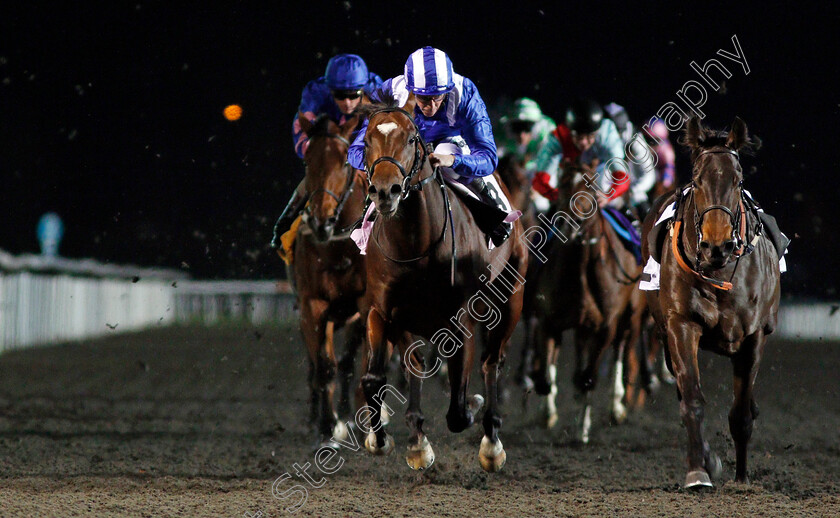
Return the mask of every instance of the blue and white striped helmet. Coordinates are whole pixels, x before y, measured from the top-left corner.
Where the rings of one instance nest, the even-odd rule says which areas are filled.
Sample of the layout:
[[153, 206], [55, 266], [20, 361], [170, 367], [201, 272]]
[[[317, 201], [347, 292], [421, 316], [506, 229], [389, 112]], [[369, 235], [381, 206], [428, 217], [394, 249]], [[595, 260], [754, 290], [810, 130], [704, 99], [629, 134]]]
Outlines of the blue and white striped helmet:
[[419, 95], [437, 95], [449, 92], [454, 88], [453, 72], [452, 63], [444, 51], [428, 46], [417, 50], [411, 54], [406, 62], [404, 72], [407, 90]]

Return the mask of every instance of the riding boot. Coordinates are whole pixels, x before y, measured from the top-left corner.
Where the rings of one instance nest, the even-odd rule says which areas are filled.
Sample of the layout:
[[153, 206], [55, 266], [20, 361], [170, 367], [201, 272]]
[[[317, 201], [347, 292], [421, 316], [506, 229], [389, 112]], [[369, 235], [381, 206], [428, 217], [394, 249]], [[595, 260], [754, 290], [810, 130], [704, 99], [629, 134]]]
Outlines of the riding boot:
[[305, 207], [307, 199], [307, 196], [296, 190], [275, 224], [271, 243], [271, 247], [277, 249], [283, 247], [280, 241], [280, 237], [290, 229], [292, 224]]
[[[485, 182], [483, 178], [479, 177], [472, 180], [471, 185], [480, 198], [482, 202], [495, 207], [507, 214], [507, 209], [502, 199], [502, 193], [498, 192], [492, 184]], [[495, 246], [501, 246], [510, 236], [513, 227], [512, 223], [507, 223], [503, 221], [490, 233], [490, 237]]]

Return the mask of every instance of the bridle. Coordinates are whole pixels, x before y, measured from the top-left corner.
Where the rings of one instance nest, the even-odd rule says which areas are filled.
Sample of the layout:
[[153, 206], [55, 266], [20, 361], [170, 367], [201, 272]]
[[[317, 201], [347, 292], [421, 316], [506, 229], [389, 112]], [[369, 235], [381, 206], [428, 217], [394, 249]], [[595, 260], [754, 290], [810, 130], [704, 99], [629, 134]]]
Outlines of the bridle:
[[[678, 191], [678, 196], [685, 198], [694, 197], [694, 212], [693, 216], [696, 234], [694, 268], [690, 267], [684, 259], [678, 247], [678, 243], [681, 232], [682, 221], [676, 220], [672, 232], [672, 251], [679, 265], [684, 271], [689, 272], [701, 280], [710, 284], [715, 288], [727, 291], [732, 288], [731, 280], [734, 276], [737, 267], [744, 252], [749, 253], [751, 249], [744, 246], [746, 235], [746, 219], [743, 198], [743, 179], [738, 186], [738, 193], [739, 207], [734, 211], [726, 206], [717, 204], [706, 207], [701, 211], [698, 209], [695, 192], [697, 185], [693, 180], [690, 184], [688, 192]], [[731, 239], [735, 243], [735, 247], [729, 255], [736, 257], [736, 265], [729, 282], [712, 278], [700, 273], [700, 265], [702, 234], [702, 226], [705, 216], [713, 210], [722, 210], [728, 215], [732, 230]], [[697, 158], [707, 154], [731, 154], [739, 161], [739, 155], [736, 150], [726, 149], [709, 149], [699, 153]], [[693, 167], [697, 167], [697, 159]]]
[[[695, 227], [697, 235], [697, 258], [694, 265], [699, 265], [700, 245], [702, 241], [702, 227], [705, 216], [710, 212], [714, 210], [720, 210], [724, 212], [728, 215], [732, 231], [731, 238], [735, 244], [735, 248], [732, 254], [739, 257], [743, 251], [743, 246], [744, 240], [742, 234], [742, 228], [744, 209], [742, 199], [743, 179], [738, 184], [738, 191], [739, 206], [734, 213], [728, 206], [716, 204], [708, 206], [701, 212], [697, 209], [696, 196], [694, 206], [695, 218]], [[729, 149], [722, 150], [705, 150], [698, 154], [698, 157], [708, 154], [732, 154], [739, 162], [739, 155], [736, 151]], [[692, 180], [691, 187], [691, 195], [694, 196], [694, 192], [696, 185]]]
[[[352, 194], [355, 186], [356, 170], [345, 160], [345, 165], [346, 179], [343, 191], [340, 196], [328, 189], [324, 188], [318, 188], [309, 194], [307, 201], [312, 200], [315, 195], [320, 193], [324, 193], [336, 200], [337, 205], [333, 215], [329, 218], [328, 222], [334, 225], [339, 220], [342, 210]], [[349, 150], [350, 144], [349, 140], [338, 134], [332, 133], [328, 133], [321, 136], [329, 138], [335, 139], [344, 144]], [[358, 221], [355, 221], [349, 225], [336, 231], [334, 238], [343, 237], [342, 234], [348, 233], [354, 229]], [[307, 203], [304, 210], [308, 227], [315, 232], [310, 223], [312, 216], [309, 203]]]

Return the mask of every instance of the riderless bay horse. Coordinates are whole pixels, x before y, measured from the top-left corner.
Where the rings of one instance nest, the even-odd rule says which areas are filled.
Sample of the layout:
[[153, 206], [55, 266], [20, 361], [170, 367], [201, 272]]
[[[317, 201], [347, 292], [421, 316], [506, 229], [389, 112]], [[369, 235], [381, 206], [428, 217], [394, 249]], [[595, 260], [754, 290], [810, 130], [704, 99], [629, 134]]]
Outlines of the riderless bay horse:
[[422, 379], [435, 370], [425, 364], [418, 342], [412, 343], [412, 334], [429, 339], [447, 359], [451, 393], [447, 422], [450, 431], [460, 432], [471, 426], [484, 398], [467, 395], [474, 356], [475, 322], [483, 323], [488, 331], [482, 365], [488, 406], [483, 418], [484, 435], [478, 454], [482, 468], [493, 473], [501, 469], [507, 457], [498, 434], [502, 419], [497, 404], [497, 381], [509, 339], [520, 316], [523, 291], [516, 286], [524, 277], [527, 264], [527, 251], [520, 239], [523, 227], [517, 222], [508, 241], [489, 252], [486, 239], [463, 201], [442, 181], [442, 174], [428, 163], [426, 145], [409, 111], [380, 105], [371, 111], [365, 141], [365, 162], [370, 182], [369, 193], [377, 212], [367, 250], [367, 331], [371, 357], [362, 384], [372, 411], [366, 449], [375, 454], [388, 454], [394, 447], [393, 439], [380, 427], [381, 391], [386, 387], [386, 367], [393, 345], [398, 345], [409, 382], [409, 398], [406, 420], [410, 433], [406, 462], [414, 469], [425, 469], [434, 462], [434, 452], [422, 428], [424, 419], [420, 406]]
[[557, 412], [553, 402], [556, 395], [556, 363], [563, 330], [575, 329], [576, 362], [574, 383], [583, 404], [577, 438], [584, 443], [589, 442], [591, 423], [590, 395], [595, 386], [602, 356], [611, 345], [615, 348], [615, 361], [611, 415], [614, 422], [623, 423], [627, 416], [626, 401], [628, 379], [635, 379], [635, 372], [624, 373], [624, 365], [636, 368], [634, 348], [638, 341], [645, 309], [644, 298], [635, 288], [641, 269], [632, 253], [625, 248], [597, 205], [595, 192], [583, 177], [595, 178], [593, 171], [585, 165], [568, 164], [558, 185], [559, 196], [549, 212], [551, 226], [543, 226], [548, 245], [541, 248], [544, 264], [540, 264], [526, 286], [527, 304], [534, 309], [527, 336], [534, 344], [535, 354], [531, 376], [538, 394], [549, 396], [545, 408], [545, 424], [550, 428], [557, 421]]
[[[323, 115], [311, 123], [302, 113], [299, 118], [302, 128], [310, 140], [304, 158], [306, 165], [305, 185], [309, 198], [294, 245], [292, 269], [296, 283], [301, 317], [300, 326], [309, 353], [310, 407], [310, 420], [317, 423], [320, 445], [338, 448], [338, 443], [332, 439], [346, 440], [348, 431], [338, 418], [333, 401], [337, 374], [342, 388], [339, 410], [343, 417], [350, 415], [350, 389], [356, 352], [364, 337], [364, 321], [359, 314], [362, 309], [365, 290], [365, 261], [348, 235], [363, 214], [367, 182], [363, 173], [351, 167], [346, 160], [350, 140], [358, 122], [356, 115], [339, 126]], [[346, 352], [339, 362], [336, 357], [333, 334], [346, 324]]]
[[[747, 448], [757, 410], [753, 397], [753, 387], [767, 336], [776, 326], [780, 292], [780, 274], [777, 254], [770, 240], [763, 236], [760, 225], [745, 208], [746, 199], [742, 189], [743, 176], [738, 152], [754, 148], [745, 124], [739, 117], [735, 119], [729, 132], [718, 132], [705, 128], [696, 117], [688, 122], [683, 142], [691, 151], [692, 181], [682, 196], [677, 215], [659, 249], [661, 260], [660, 290], [645, 292], [662, 341], [667, 344], [669, 366], [676, 377], [681, 416], [688, 435], [688, 470], [685, 487], [712, 486], [712, 481], [721, 471], [720, 461], [703, 438], [704, 399], [701, 390], [697, 355], [700, 348], [731, 357], [734, 374], [734, 402], [729, 414], [729, 426], [736, 448], [736, 481], [747, 482]], [[644, 224], [645, 235], [651, 231], [661, 207], [672, 200], [659, 200]], [[646, 261], [653, 245], [645, 237], [643, 254]]]

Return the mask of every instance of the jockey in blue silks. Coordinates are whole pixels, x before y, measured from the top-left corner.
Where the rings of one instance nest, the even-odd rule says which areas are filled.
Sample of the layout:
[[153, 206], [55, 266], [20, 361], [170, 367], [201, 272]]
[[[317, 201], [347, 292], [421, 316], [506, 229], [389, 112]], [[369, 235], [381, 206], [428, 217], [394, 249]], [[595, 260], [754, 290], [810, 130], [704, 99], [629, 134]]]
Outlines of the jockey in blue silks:
[[[485, 105], [475, 84], [469, 79], [453, 72], [451, 60], [443, 51], [428, 46], [413, 52], [405, 63], [404, 74], [387, 80], [370, 95], [373, 102], [392, 102], [401, 107], [405, 106], [411, 93], [415, 96], [414, 120], [424, 140], [434, 146], [434, 152], [428, 156], [432, 167], [441, 167], [448, 178], [468, 186], [485, 202], [507, 212], [502, 193], [490, 182], [486, 182], [483, 178], [493, 174], [498, 163], [497, 152], [490, 119]], [[354, 167], [364, 170], [364, 138], [368, 123], [366, 119], [348, 153], [348, 161]], [[506, 240], [512, 228], [511, 223], [503, 223], [490, 235], [497, 246]]]
[[[361, 103], [365, 96], [370, 96], [373, 90], [383, 84], [380, 76], [369, 71], [362, 58], [353, 54], [338, 54], [330, 59], [327, 65], [325, 75], [306, 84], [302, 92], [301, 101], [293, 122], [292, 132], [295, 152], [299, 157], [303, 158], [309, 143], [308, 137], [302, 130], [298, 119], [301, 113], [311, 121], [316, 119], [320, 114], [325, 114], [337, 124], [341, 125], [347, 120]], [[307, 198], [303, 181], [301, 181], [276, 224], [272, 246], [280, 246], [279, 237], [288, 230], [305, 205]]]

